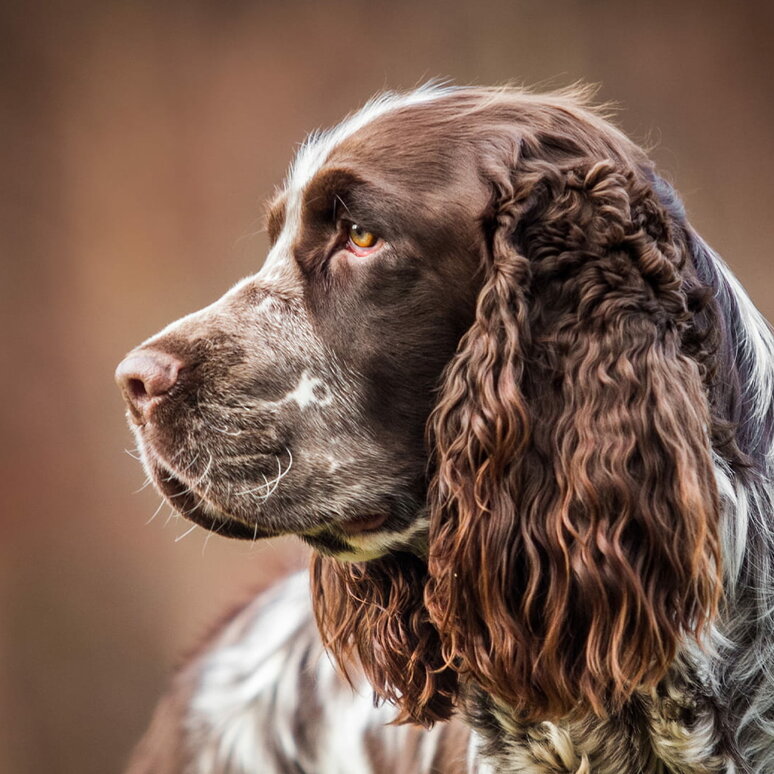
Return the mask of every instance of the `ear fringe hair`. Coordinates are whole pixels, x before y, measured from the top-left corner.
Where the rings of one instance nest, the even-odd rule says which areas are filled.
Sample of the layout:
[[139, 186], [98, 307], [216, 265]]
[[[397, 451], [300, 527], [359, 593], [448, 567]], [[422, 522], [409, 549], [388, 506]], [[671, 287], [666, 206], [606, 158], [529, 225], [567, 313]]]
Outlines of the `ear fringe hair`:
[[401, 708], [396, 723], [415, 722], [427, 726], [451, 716], [457, 691], [457, 672], [443, 661], [438, 634], [421, 602], [427, 575], [426, 562], [412, 555], [398, 553], [364, 563], [345, 563], [315, 555], [311, 567], [311, 583], [315, 614], [324, 644], [345, 672], [354, 658], [359, 661], [378, 698], [394, 703]]
[[686, 636], [698, 637], [717, 611], [721, 585], [717, 496], [710, 445], [711, 420], [704, 390], [702, 365], [683, 352], [692, 322], [681, 277], [685, 248], [644, 182], [612, 160], [564, 169], [541, 162], [520, 168], [517, 179], [528, 186], [526, 195], [508, 191], [512, 173], [498, 181], [496, 216], [487, 276], [479, 300], [476, 319], [448, 370], [441, 398], [429, 425], [438, 467], [431, 491], [431, 536], [426, 604], [443, 640], [445, 658], [526, 720], [553, 718], [576, 712], [603, 714], [620, 709], [637, 690], [655, 686], [664, 676]]
[[433, 475], [429, 492], [430, 530], [428, 563], [409, 554], [396, 554], [363, 564], [342, 564], [316, 556], [312, 576], [316, 615], [326, 645], [342, 665], [357, 657], [377, 694], [401, 707], [400, 721], [434, 722], [452, 714], [460, 684], [470, 682], [524, 722], [578, 715], [617, 713], [637, 692], [654, 689], [690, 639], [699, 640], [716, 616], [721, 598], [719, 500], [712, 456], [713, 447], [736, 464], [741, 461], [723, 405], [714, 401], [717, 371], [716, 303], [690, 260], [690, 227], [660, 203], [647, 160], [621, 133], [568, 98], [546, 101], [504, 95], [481, 102], [490, 122], [477, 140], [481, 176], [492, 185], [491, 207], [483, 216], [486, 243], [482, 282], [473, 322], [445, 373], [437, 405], [427, 425]]

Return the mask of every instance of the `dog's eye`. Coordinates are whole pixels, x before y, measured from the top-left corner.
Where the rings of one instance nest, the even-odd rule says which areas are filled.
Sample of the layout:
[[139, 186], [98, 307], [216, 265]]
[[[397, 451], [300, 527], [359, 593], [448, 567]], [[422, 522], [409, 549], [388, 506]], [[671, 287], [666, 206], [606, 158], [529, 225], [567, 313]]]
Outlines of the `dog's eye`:
[[378, 241], [376, 235], [357, 224], [351, 223], [349, 226], [349, 241], [353, 246], [362, 250], [368, 249], [374, 247]]

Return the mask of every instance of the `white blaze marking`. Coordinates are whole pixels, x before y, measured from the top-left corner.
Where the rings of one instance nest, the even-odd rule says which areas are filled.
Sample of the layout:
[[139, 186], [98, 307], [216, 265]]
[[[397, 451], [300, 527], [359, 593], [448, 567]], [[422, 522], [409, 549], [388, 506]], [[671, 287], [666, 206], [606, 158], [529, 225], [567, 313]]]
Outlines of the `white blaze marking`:
[[[308, 371], [304, 371], [295, 389], [284, 397], [281, 402], [295, 401], [299, 408], [304, 409], [312, 405], [319, 405], [323, 406], [329, 404], [331, 399], [328, 389], [323, 382], [319, 379], [310, 375]], [[323, 397], [320, 398], [315, 395], [315, 388], [322, 392]]]

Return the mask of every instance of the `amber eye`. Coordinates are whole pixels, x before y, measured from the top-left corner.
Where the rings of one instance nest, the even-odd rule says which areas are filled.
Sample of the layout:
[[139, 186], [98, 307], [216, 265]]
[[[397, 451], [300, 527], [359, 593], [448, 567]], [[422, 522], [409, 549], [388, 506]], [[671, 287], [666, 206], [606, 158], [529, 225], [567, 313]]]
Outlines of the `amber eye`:
[[349, 227], [349, 239], [357, 248], [365, 249], [373, 247], [378, 241], [377, 237], [372, 233], [357, 224], [353, 223]]

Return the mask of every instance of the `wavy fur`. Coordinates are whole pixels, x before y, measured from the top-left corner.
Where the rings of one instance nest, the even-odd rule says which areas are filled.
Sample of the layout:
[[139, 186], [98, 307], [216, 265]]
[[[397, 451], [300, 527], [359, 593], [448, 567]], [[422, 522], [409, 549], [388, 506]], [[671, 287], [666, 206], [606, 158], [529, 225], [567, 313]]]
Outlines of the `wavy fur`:
[[[531, 731], [550, 721], [589, 740], [592, 728], [611, 749], [625, 749], [629, 716], [643, 712], [651, 743], [632, 751], [632, 767], [650, 771], [661, 760], [677, 770], [732, 771], [731, 761], [761, 773], [771, 761], [772, 693], [766, 663], [771, 654], [772, 567], [772, 391], [774, 368], [772, 333], [721, 261], [690, 228], [679, 200], [637, 147], [568, 94], [545, 99], [490, 95], [465, 117], [477, 129], [480, 175], [492, 191], [489, 206], [482, 214], [481, 283], [474, 318], [447, 368], [428, 427], [430, 534], [426, 569], [397, 557], [349, 567], [313, 560], [327, 581], [317, 618], [328, 646], [340, 656], [358, 652], [379, 695], [400, 704], [405, 717], [427, 723], [447, 716], [457, 700], [451, 672], [458, 674], [469, 719], [488, 739], [483, 749], [492, 761], [524, 761]], [[421, 622], [423, 636], [396, 632], [397, 621]], [[394, 596], [385, 586], [391, 582], [404, 592]], [[433, 687], [443, 678], [442, 700]]]
[[[690, 327], [689, 300], [679, 278], [683, 254], [648, 190], [609, 161], [554, 171], [539, 182], [551, 204], [520, 217], [498, 211], [488, 276], [479, 299], [477, 318], [449, 369], [431, 427], [438, 468], [433, 487], [427, 604], [450, 652], [480, 685], [528, 719], [556, 718], [577, 711], [619, 712], [635, 690], [654, 686], [664, 677], [685, 634], [698, 636], [716, 612], [720, 590], [718, 503], [708, 436], [710, 420], [699, 364], [683, 350]], [[514, 220], [522, 232], [514, 239]]]
[[[270, 213], [271, 250], [263, 268], [213, 305], [172, 325], [129, 355], [119, 373], [145, 459], [161, 490], [186, 517], [236, 538], [295, 533], [331, 558], [313, 559], [314, 610], [326, 645], [343, 665], [361, 663], [378, 696], [399, 705], [399, 720], [433, 724], [460, 709], [478, 735], [478, 760], [503, 772], [624, 774], [774, 771], [774, 526], [774, 337], [732, 275], [689, 225], [677, 194], [655, 172], [645, 153], [588, 105], [584, 89], [537, 96], [521, 89], [427, 88], [413, 94], [384, 96], [304, 146]], [[372, 255], [352, 254], [346, 236], [350, 217], [380, 234]]]

